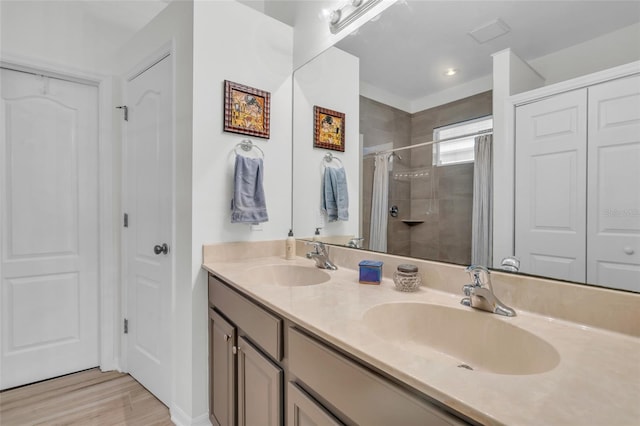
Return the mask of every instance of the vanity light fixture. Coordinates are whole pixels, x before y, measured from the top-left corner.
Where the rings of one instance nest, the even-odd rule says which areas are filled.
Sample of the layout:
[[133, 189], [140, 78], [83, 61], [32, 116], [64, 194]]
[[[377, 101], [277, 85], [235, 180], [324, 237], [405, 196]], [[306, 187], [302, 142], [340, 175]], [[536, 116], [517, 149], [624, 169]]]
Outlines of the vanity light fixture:
[[335, 9], [329, 13], [329, 24], [331, 33], [335, 34], [337, 33], [360, 17], [374, 6], [383, 0], [350, 0], [338, 8]]
[[329, 18], [330, 25], [335, 25], [339, 23], [342, 14], [341, 9], [337, 9], [335, 10], [334, 10], [330, 13]]
[[452, 68], [448, 68], [444, 73], [445, 76], [452, 76], [457, 74], [458, 73], [458, 69]]

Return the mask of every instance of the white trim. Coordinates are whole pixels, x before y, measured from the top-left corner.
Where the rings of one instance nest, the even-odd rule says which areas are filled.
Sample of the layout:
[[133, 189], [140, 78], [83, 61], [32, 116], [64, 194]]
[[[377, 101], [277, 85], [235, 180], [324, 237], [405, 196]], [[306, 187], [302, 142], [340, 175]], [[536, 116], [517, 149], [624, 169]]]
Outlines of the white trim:
[[99, 299], [99, 322], [98, 326], [99, 340], [99, 366], [102, 371], [119, 370], [119, 362], [116, 349], [116, 337], [119, 325], [116, 319], [118, 282], [117, 281], [116, 246], [113, 240], [114, 233], [113, 196], [113, 144], [111, 128], [112, 112], [109, 107], [112, 103], [112, 78], [105, 75], [81, 71], [60, 65], [48, 63], [34, 58], [20, 57], [0, 53], [0, 64], [4, 67], [25, 72], [44, 75], [98, 87], [98, 165], [99, 169], [98, 184], [98, 229], [99, 269], [98, 273]]
[[89, 85], [98, 86], [103, 79], [108, 77], [105, 75], [79, 70], [65, 65], [45, 61], [35, 58], [21, 56], [0, 52], [0, 61], [2, 66], [19, 71], [30, 72], [36, 74], [43, 75]]
[[100, 227], [99, 232], [100, 248], [100, 325], [101, 329], [100, 362], [101, 371], [120, 370], [117, 346], [117, 336], [120, 329], [118, 318], [118, 293], [120, 286], [118, 279], [118, 249], [114, 241], [115, 229], [118, 218], [114, 214], [113, 180], [114, 176], [112, 119], [113, 119], [112, 97], [113, 89], [113, 77], [103, 78], [99, 85], [99, 113], [99, 157], [100, 161], [99, 174], [99, 219]]
[[546, 97], [553, 96], [565, 92], [590, 86], [619, 78], [627, 77], [634, 74], [640, 73], [640, 61], [635, 61], [630, 63], [565, 81], [546, 86], [536, 89], [518, 94], [507, 98], [507, 106], [510, 108], [540, 100]]
[[198, 417], [193, 418], [188, 415], [181, 409], [177, 405], [173, 404], [170, 410], [171, 421], [177, 426], [211, 426], [211, 423], [209, 419], [209, 413], [207, 412], [198, 416]]
[[522, 62], [522, 64], [526, 66], [534, 74], [541, 80], [544, 81], [545, 77], [542, 75], [535, 69], [526, 61], [521, 58], [515, 52], [515, 51], [510, 48], [506, 48], [502, 50], [494, 53], [490, 55], [493, 59], [493, 57], [505, 54], [514, 55]]
[[167, 57], [173, 55], [175, 58], [175, 52], [174, 41], [166, 42], [159, 48], [147, 55], [134, 66], [131, 69], [124, 77], [128, 83]]
[[420, 98], [409, 101], [411, 105], [409, 112], [413, 114], [429, 109], [433, 108], [465, 98], [477, 95], [492, 90], [493, 76], [489, 73], [488, 75], [438, 91]]

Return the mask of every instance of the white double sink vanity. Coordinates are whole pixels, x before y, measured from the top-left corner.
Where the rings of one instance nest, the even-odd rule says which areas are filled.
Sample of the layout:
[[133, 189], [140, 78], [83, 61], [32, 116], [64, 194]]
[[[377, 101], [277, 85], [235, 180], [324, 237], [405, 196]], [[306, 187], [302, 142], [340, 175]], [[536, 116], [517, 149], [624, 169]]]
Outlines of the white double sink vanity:
[[[406, 262], [406, 258], [332, 246], [332, 257], [339, 270], [320, 270], [308, 258], [283, 259], [283, 241], [252, 243], [233, 243], [205, 246], [203, 267], [209, 274], [211, 420], [213, 424], [278, 424], [297, 425], [316, 424], [403, 425], [460, 424], [633, 425], [640, 421], [640, 295], [504, 273], [493, 273], [496, 296], [516, 310], [516, 317], [505, 317], [460, 305], [461, 287], [469, 281], [463, 267], [412, 259], [420, 268], [424, 284], [415, 294], [396, 291], [390, 277], [397, 264]], [[381, 285], [359, 285], [357, 264], [364, 257], [385, 261]]]

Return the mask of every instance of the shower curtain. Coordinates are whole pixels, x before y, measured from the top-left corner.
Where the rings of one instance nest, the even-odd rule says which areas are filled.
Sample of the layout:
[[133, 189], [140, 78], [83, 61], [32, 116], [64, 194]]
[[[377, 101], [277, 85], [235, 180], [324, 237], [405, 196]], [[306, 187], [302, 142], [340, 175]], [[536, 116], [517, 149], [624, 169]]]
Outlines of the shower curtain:
[[492, 139], [492, 135], [480, 135], [475, 138], [475, 149], [473, 192], [472, 243], [472, 253], [471, 260], [472, 264], [486, 266], [491, 266], [492, 256]]
[[387, 252], [387, 229], [388, 199], [389, 171], [387, 155], [376, 155], [374, 159], [374, 171], [372, 201], [369, 249], [374, 251]]

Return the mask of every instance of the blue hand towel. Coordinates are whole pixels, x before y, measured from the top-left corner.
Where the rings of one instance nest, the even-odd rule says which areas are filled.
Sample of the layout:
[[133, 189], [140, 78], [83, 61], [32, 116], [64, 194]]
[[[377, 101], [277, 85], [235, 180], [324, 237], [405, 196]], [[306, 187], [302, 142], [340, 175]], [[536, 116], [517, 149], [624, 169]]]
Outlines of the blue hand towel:
[[349, 219], [348, 208], [348, 193], [345, 168], [341, 168], [325, 167], [322, 184], [321, 199], [321, 208], [326, 214], [329, 222], [340, 221], [346, 221]]
[[249, 158], [238, 154], [236, 157], [234, 173], [234, 184], [233, 197], [231, 205], [232, 212], [231, 219], [231, 223], [247, 223], [256, 224], [268, 221], [268, 217], [263, 186], [263, 160], [260, 158]]

